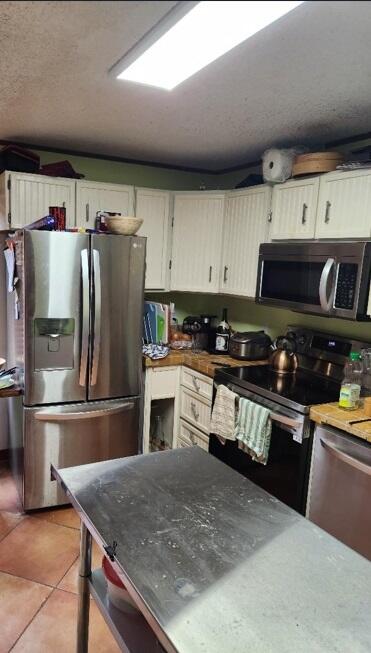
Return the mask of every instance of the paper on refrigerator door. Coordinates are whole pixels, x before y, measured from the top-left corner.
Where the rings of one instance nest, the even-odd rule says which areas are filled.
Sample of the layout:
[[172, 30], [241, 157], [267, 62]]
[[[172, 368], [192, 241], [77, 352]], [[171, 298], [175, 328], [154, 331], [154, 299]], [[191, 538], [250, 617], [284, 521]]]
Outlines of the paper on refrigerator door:
[[4, 254], [6, 262], [7, 274], [8, 281], [7, 285], [7, 289], [9, 293], [13, 292], [14, 288], [15, 274], [15, 256], [13, 248], [8, 248], [4, 250]]

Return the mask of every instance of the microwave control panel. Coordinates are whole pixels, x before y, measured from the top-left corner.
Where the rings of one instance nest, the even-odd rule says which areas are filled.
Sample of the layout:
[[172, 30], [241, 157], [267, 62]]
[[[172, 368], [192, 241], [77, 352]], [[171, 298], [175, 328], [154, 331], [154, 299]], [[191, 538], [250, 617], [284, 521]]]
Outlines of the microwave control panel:
[[335, 299], [335, 308], [346, 309], [352, 310], [354, 303], [357, 279], [358, 265], [353, 263], [339, 263]]

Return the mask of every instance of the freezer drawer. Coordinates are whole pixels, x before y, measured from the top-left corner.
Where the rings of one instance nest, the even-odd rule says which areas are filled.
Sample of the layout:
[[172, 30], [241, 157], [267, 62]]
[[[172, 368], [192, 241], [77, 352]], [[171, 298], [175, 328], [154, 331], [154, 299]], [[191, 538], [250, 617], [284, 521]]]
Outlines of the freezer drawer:
[[371, 486], [371, 445], [330, 428], [317, 427], [315, 431], [308, 504], [308, 515], [309, 519], [347, 545], [371, 560], [371, 513], [370, 508]]
[[29, 408], [24, 408], [24, 506], [26, 510], [58, 505], [67, 502], [66, 497], [55, 481], [51, 479], [50, 470], [51, 463], [58, 468], [62, 468], [138, 454], [139, 430], [139, 397], [134, 398], [97, 402]]

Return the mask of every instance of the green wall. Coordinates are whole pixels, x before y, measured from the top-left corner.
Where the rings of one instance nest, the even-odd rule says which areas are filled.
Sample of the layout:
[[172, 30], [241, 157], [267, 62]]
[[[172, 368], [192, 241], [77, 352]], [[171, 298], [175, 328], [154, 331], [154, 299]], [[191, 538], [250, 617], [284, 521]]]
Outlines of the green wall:
[[85, 175], [85, 179], [110, 183], [117, 183], [173, 190], [196, 190], [200, 188], [212, 189], [216, 187], [217, 176], [191, 172], [186, 172], [164, 168], [99, 159], [77, 156], [72, 156], [55, 152], [47, 152], [35, 150], [40, 157], [41, 164], [47, 164], [64, 160], [68, 160], [77, 172]]
[[256, 305], [253, 300], [219, 295], [208, 295], [172, 292], [163, 294], [157, 293], [147, 294], [148, 298], [166, 303], [175, 302], [177, 316], [180, 323], [186, 315], [203, 313], [216, 315], [220, 317], [224, 307], [228, 307], [228, 319], [233, 328], [239, 331], [264, 329], [273, 338], [285, 332], [287, 325], [299, 325], [325, 332], [333, 333], [338, 335], [371, 342], [371, 323], [359, 323], [336, 319], [305, 315], [285, 310]]

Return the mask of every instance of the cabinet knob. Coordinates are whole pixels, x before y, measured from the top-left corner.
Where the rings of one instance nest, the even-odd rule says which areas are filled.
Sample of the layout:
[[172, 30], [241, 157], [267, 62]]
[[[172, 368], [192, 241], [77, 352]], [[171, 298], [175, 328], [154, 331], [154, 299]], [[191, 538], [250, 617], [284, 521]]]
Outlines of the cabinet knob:
[[330, 201], [326, 201], [326, 206], [325, 217], [324, 221], [327, 225], [329, 223], [330, 219], [330, 213], [331, 203]]
[[197, 392], [201, 391], [200, 390], [200, 386], [198, 381], [196, 377], [192, 376], [192, 378], [193, 384]]
[[306, 224], [306, 212], [308, 207], [306, 203], [303, 203], [302, 214], [302, 216], [301, 221], [303, 225]]
[[268, 213], [268, 223], [271, 223], [272, 221], [272, 211], [271, 209]]
[[191, 409], [194, 417], [196, 421], [199, 419], [199, 413], [197, 411], [196, 406], [194, 402], [191, 402]]

